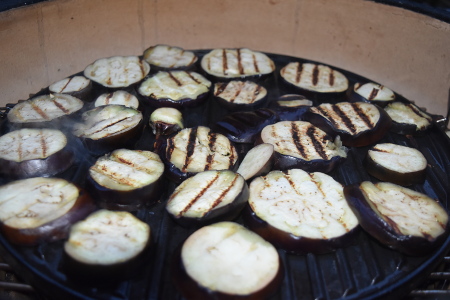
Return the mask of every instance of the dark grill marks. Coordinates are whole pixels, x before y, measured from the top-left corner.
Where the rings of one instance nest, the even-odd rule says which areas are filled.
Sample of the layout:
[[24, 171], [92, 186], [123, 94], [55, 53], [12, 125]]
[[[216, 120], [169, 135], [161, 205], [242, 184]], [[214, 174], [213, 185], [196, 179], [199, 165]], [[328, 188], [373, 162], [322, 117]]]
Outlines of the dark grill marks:
[[31, 107], [44, 119], [47, 120], [49, 120], [49, 118], [45, 112], [37, 105], [33, 104], [35, 103], [30, 102]]
[[182, 168], [182, 172], [185, 172], [191, 160], [192, 155], [194, 154], [196, 137], [197, 137], [197, 127], [193, 127], [195, 128], [192, 128], [189, 134], [189, 136], [186, 147], [186, 155], [184, 164]]
[[182, 86], [182, 83], [170, 72], [168, 72], [169, 77], [179, 86]]
[[315, 87], [316, 86], [319, 80], [319, 70], [318, 65], [314, 65], [314, 68], [312, 74], [312, 83]]
[[105, 100], [105, 104], [108, 105], [113, 97], [113, 93], [109, 93], [106, 97]]
[[297, 68], [295, 82], [298, 84], [301, 80], [301, 78], [303, 67], [302, 63], [297, 63]]
[[330, 117], [329, 113], [328, 115], [328, 110], [327, 110], [320, 106], [316, 107], [316, 108], [318, 111], [319, 112], [332, 123], [334, 127], [339, 128], [339, 125], [334, 118]]
[[52, 99], [53, 102], [55, 106], [66, 114], [68, 114], [71, 112], [67, 109], [60, 103], [55, 99]]
[[201, 84], [201, 83], [198, 79], [193, 76], [191, 72], [185, 72], [191, 80], [192, 80], [197, 84]]
[[378, 95], [379, 89], [375, 88], [373, 88], [368, 98], [369, 101], [370, 99], [370, 101], [374, 99], [376, 99], [374, 98]]
[[212, 132], [210, 132], [209, 136], [208, 134], [209, 141], [208, 146], [212, 153], [207, 156], [206, 161], [205, 170], [210, 170], [214, 157], [214, 145], [216, 141], [217, 137], [217, 134]]
[[[193, 55], [192, 59], [188, 65], [190, 66], [191, 65], [195, 63], [196, 57], [197, 56]], [[184, 51], [183, 52], [184, 54]]]
[[43, 157], [47, 157], [47, 148], [46, 141], [42, 132], [41, 130], [39, 133], [39, 135], [40, 141], [42, 153]]
[[253, 91], [252, 98], [250, 102], [250, 103], [254, 103], [258, 96], [262, 88], [260, 87], [262, 86], [257, 85], [259, 86], [257, 86], [255, 91]]
[[237, 49], [237, 56], [238, 68], [239, 74], [244, 75], [244, 70], [242, 65], [241, 56], [241, 50], [239, 49]]
[[167, 160], [170, 161], [171, 159], [172, 154], [175, 147], [174, 144], [173, 138], [169, 138], [168, 140], [167, 138], [166, 154]]
[[72, 80], [72, 78], [69, 78], [69, 79], [64, 86], [60, 91], [62, 93], [67, 87]]
[[225, 49], [223, 49], [222, 54], [222, 58], [223, 70], [223, 74], [226, 75], [227, 75], [228, 66], [227, 59], [227, 54]]
[[256, 73], [260, 73], [260, 70], [259, 69], [257, 60], [254, 54], [252, 54], [253, 62]]
[[[128, 119], [128, 117], [125, 117], [125, 118], [118, 120], [117, 121], [106, 125], [101, 128], [100, 128], [96, 131], [89, 134], [94, 134], [102, 131], [106, 129], [107, 128], [111, 127], [124, 121]], [[93, 127], [98, 126], [96, 125], [100, 123], [104, 120], [100, 120], [100, 121], [96, 123], [93, 125], [91, 126]], [[85, 135], [81, 135], [82, 138]]]
[[22, 136], [19, 132], [18, 139], [18, 144], [17, 142], [18, 148], [17, 150], [18, 156], [19, 161], [22, 161], [23, 154], [22, 149]]
[[229, 102], [234, 103], [234, 102], [236, 99], [240, 94], [242, 90], [243, 86], [239, 86], [234, 95], [233, 98], [229, 99]]
[[139, 65], [141, 72], [141, 78], [145, 77], [146, 75], [144, 67], [144, 65], [143, 61], [139, 61]]
[[292, 122], [291, 125], [291, 135], [295, 145], [301, 156], [306, 158], [307, 157], [307, 153], [304, 148], [303, 144], [301, 142], [300, 134], [295, 122]]
[[322, 159], [327, 160], [328, 160], [328, 157], [324, 148], [323, 143], [319, 140], [317, 139], [316, 132], [316, 128], [312, 126], [310, 126], [307, 130], [307, 135], [311, 140], [313, 144], [315, 151], [319, 154]]
[[201, 197], [212, 185], [218, 178], [219, 174], [217, 173], [215, 177], [208, 183], [206, 187], [201, 190], [188, 204], [178, 215], [178, 216], [182, 216], [184, 214], [194, 205], [196, 201], [201, 198]]
[[352, 103], [351, 106], [355, 112], [359, 117], [366, 125], [369, 129], [371, 129], [375, 126], [370, 119], [364, 112], [357, 103]]
[[412, 112], [419, 116], [419, 117], [424, 118], [428, 120], [432, 120], [424, 114], [421, 113], [421, 112], [415, 105], [411, 104], [406, 104], [406, 106], [410, 108]]
[[356, 129], [350, 118], [336, 105], [333, 105], [331, 106], [334, 112], [339, 116], [341, 120], [344, 124], [350, 131], [353, 135], [354, 134], [356, 133]]
[[230, 190], [234, 185], [238, 177], [238, 175], [237, 173], [233, 179], [232, 183], [228, 185], [228, 186], [217, 198], [212, 204], [209, 209], [210, 211], [213, 209], [223, 201], [223, 199]]
[[335, 81], [334, 71], [335, 70], [331, 69], [329, 75], [329, 85], [332, 86], [333, 86]]
[[227, 88], [228, 84], [229, 83], [220, 83], [219, 88], [218, 86], [217, 90], [214, 95], [215, 96], [217, 97], [218, 96]]

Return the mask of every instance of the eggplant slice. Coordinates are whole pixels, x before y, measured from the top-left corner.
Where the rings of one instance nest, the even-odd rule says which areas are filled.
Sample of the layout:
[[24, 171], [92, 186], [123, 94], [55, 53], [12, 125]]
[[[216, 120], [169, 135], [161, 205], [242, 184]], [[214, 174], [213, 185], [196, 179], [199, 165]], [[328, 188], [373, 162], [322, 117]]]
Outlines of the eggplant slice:
[[362, 228], [384, 245], [409, 255], [417, 256], [427, 254], [440, 245], [445, 239], [449, 231], [448, 214], [438, 202], [424, 194], [415, 191], [392, 183], [380, 182], [375, 184], [367, 181], [345, 187], [344, 192], [347, 200], [358, 218]]
[[181, 48], [167, 45], [163, 45], [159, 45], [151, 46], [144, 51], [143, 56], [144, 60], [148, 62], [150, 65], [155, 67], [161, 70], [183, 70], [188, 69], [193, 67], [198, 59], [197, 55], [191, 51], [187, 51]]
[[348, 205], [343, 193], [343, 186], [330, 176], [320, 172], [308, 173], [299, 169], [292, 169], [285, 172], [273, 171], [265, 176], [255, 178], [250, 185], [249, 208], [245, 213], [244, 220], [247, 226], [265, 239], [284, 250], [297, 254], [316, 253], [326, 253], [351, 244], [355, 238], [358, 226], [358, 220]]
[[334, 140], [322, 130], [308, 122], [300, 121], [283, 121], [265, 127], [261, 132], [260, 137], [256, 143], [268, 143], [273, 145], [275, 150], [273, 168], [277, 170], [286, 170], [294, 168], [299, 168], [309, 172], [313, 172], [317, 171], [324, 172], [329, 172], [346, 159], [348, 149], [342, 146], [339, 137]]
[[340, 135], [343, 145], [358, 147], [369, 145], [382, 139], [389, 130], [392, 124], [392, 120], [384, 110], [373, 104], [362, 102], [351, 103], [349, 102], [342, 102], [335, 104], [325, 103], [315, 107], [311, 107], [309, 111], [305, 116], [305, 119], [323, 130], [333, 136]]
[[139, 99], [138, 101], [137, 97], [130, 93], [122, 90], [117, 91], [100, 95], [94, 102], [95, 107], [108, 105], [113, 104], [117, 105], [121, 105], [139, 110], [140, 106]]
[[61, 131], [54, 129], [43, 129], [23, 128], [23, 129], [12, 131], [0, 137], [0, 172], [11, 178], [24, 178], [40, 176], [46, 177], [55, 175], [68, 169], [72, 164], [74, 160], [74, 155], [68, 144], [67, 138]]
[[313, 104], [313, 101], [309, 100], [304, 96], [296, 94], [285, 94], [287, 95], [280, 96], [277, 101], [271, 101], [269, 108], [273, 109], [278, 115], [280, 121], [296, 121], [303, 120], [303, 116]]
[[162, 107], [153, 111], [150, 117], [149, 124], [157, 138], [162, 135], [169, 135], [184, 129], [182, 113], [178, 110], [174, 108], [166, 107]]
[[271, 144], [264, 143], [256, 146], [248, 151], [246, 155], [239, 166], [237, 173], [241, 174], [244, 178], [244, 179], [248, 181], [255, 177], [259, 176], [264, 175], [271, 171], [273, 164], [274, 150], [274, 146]]
[[146, 97], [151, 105], [158, 107], [167, 106], [176, 108], [187, 107], [193, 107], [198, 106], [206, 100], [211, 86], [211, 82], [201, 75], [195, 72], [183, 71], [160, 71], [153, 76], [145, 80], [138, 89], [139, 94]]
[[432, 124], [432, 117], [415, 105], [411, 103], [405, 103], [397, 101], [386, 105], [385, 110], [391, 118], [393, 122], [392, 131], [396, 133], [408, 135], [420, 134], [427, 130]]
[[65, 78], [54, 83], [49, 86], [50, 93], [57, 94], [68, 94], [70, 95], [86, 101], [90, 100], [89, 96], [92, 90], [92, 81], [83, 76], [75, 76], [71, 77]]
[[175, 255], [172, 270], [172, 275], [177, 286], [186, 299], [267, 299], [277, 291], [281, 284], [283, 277], [283, 265], [275, 248], [259, 236], [239, 224], [231, 222], [220, 222], [202, 228], [193, 233], [184, 243], [179, 251]]
[[50, 242], [66, 238], [68, 234], [69, 228], [72, 224], [85, 217], [96, 208], [90, 196], [75, 185], [63, 179], [55, 178], [34, 177], [32, 178], [14, 181], [0, 187], [0, 228], [3, 234], [11, 243], [28, 246], [32, 245], [36, 245], [44, 241]]
[[238, 110], [249, 109], [253, 108], [262, 104], [266, 98], [267, 94], [267, 89], [262, 86], [255, 83], [251, 81], [231, 81], [227, 82], [216, 83], [214, 86], [214, 95], [219, 104], [228, 109], [233, 110]]
[[354, 83], [353, 89], [349, 89], [349, 97], [350, 101], [356, 102], [361, 101], [376, 104], [382, 107], [395, 100], [396, 96], [394, 92], [388, 88], [382, 85], [372, 82], [363, 84], [361, 83]]
[[206, 73], [216, 78], [225, 79], [256, 77], [260, 77], [263, 75], [271, 74], [275, 69], [275, 64], [266, 54], [245, 48], [231, 49], [214, 49], [204, 56], [201, 61], [201, 67]]
[[208, 170], [221, 170], [234, 169], [238, 160], [238, 154], [235, 147], [228, 138], [221, 134], [213, 132], [208, 127], [202, 126], [183, 129], [174, 136], [167, 139], [161, 146], [161, 157], [166, 166], [167, 176], [172, 180], [178, 183], [200, 172]]
[[247, 202], [248, 198], [248, 188], [247, 184], [242, 176], [230, 170], [213, 170], [201, 172], [189, 178], [181, 183], [174, 191], [170, 197], [166, 205], [166, 209], [176, 222], [184, 226], [209, 224], [218, 221], [231, 220], [237, 217]]
[[426, 176], [427, 161], [423, 154], [417, 149], [385, 142], [384, 144], [377, 144], [368, 151], [364, 164], [368, 173], [380, 180], [394, 183], [405, 186], [415, 184], [423, 183]]

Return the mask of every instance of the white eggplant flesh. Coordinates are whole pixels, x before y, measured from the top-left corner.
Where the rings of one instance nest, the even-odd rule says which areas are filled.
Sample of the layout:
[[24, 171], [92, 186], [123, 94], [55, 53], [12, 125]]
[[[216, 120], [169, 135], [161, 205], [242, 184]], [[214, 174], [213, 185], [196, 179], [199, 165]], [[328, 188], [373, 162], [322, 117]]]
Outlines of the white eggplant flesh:
[[274, 147], [272, 144], [263, 143], [256, 146], [249, 150], [239, 166], [237, 173], [241, 174], [247, 181], [252, 179], [258, 176], [265, 175], [270, 172], [273, 165]]

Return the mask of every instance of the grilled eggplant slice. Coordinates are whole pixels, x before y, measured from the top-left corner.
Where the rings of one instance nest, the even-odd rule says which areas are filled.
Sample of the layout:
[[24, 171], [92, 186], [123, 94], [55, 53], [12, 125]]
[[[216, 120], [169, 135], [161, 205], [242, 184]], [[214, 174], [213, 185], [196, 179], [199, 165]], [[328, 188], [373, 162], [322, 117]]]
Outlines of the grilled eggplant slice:
[[92, 91], [92, 81], [83, 76], [74, 76], [72, 77], [65, 78], [54, 83], [49, 86], [50, 93], [55, 94], [68, 94], [77, 98], [82, 99], [86, 101], [90, 101], [90, 95]]
[[84, 72], [84, 76], [104, 87], [111, 88], [124, 88], [136, 84], [149, 74], [150, 70], [150, 65], [145, 61], [136, 56], [113, 56], [115, 57], [102, 58], [97, 60], [85, 68]]
[[149, 124], [157, 138], [162, 135], [169, 135], [179, 131], [184, 128], [183, 122], [183, 118], [182, 113], [178, 110], [174, 108], [166, 107], [162, 107], [155, 110], [150, 116]]
[[275, 248], [260, 237], [239, 224], [231, 222], [220, 222], [199, 229], [190, 236], [175, 254], [172, 269], [173, 279], [181, 293], [186, 299], [266, 299], [273, 295], [280, 287], [283, 277], [283, 265]]
[[174, 136], [167, 139], [160, 147], [160, 155], [166, 166], [166, 174], [172, 181], [179, 182], [200, 172], [208, 170], [234, 170], [238, 159], [238, 154], [235, 147], [228, 138], [221, 134], [213, 132], [208, 127], [202, 126], [183, 129]]
[[309, 111], [305, 114], [305, 119], [334, 137], [338, 135], [340, 136], [344, 145], [357, 147], [370, 145], [382, 139], [389, 130], [392, 124], [392, 120], [384, 110], [377, 106], [369, 103], [361, 102], [352, 103], [348, 102], [341, 102], [336, 104], [325, 103], [315, 107], [311, 107]]
[[256, 146], [248, 151], [246, 155], [239, 166], [237, 173], [241, 174], [244, 178], [244, 179], [248, 181], [258, 176], [264, 175], [271, 171], [273, 164], [274, 150], [274, 146], [271, 144], [264, 143]]
[[159, 200], [163, 191], [163, 187], [162, 176], [164, 172], [164, 165], [157, 154], [150, 151], [121, 149], [117, 149], [111, 153], [99, 158], [94, 165], [89, 168], [89, 174], [87, 184], [88, 189], [102, 208], [117, 210], [121, 210], [134, 211], [146, 205], [152, 204]]
[[193, 52], [184, 50], [183, 48], [166, 45], [159, 44], [148, 48], [144, 51], [143, 56], [144, 60], [148, 62], [152, 66], [159, 70], [185, 70], [193, 68], [195, 64], [198, 59], [197, 55]]
[[85, 112], [82, 116], [83, 122], [76, 124], [73, 129], [73, 134], [81, 139], [86, 147], [95, 155], [101, 155], [118, 148], [130, 148], [135, 142], [140, 135], [143, 124], [143, 117], [142, 113], [132, 108], [126, 107], [122, 105], [109, 105], [105, 106], [101, 106]]
[[239, 110], [246, 110], [253, 109], [256, 107], [260, 107], [265, 101], [263, 100], [267, 99], [267, 92], [266, 88], [251, 81], [231, 81], [227, 82], [216, 83], [214, 86], [214, 95], [219, 104], [228, 109], [232, 111]]
[[272, 110], [264, 108], [252, 111], [241, 111], [232, 113], [227, 115], [220, 121], [215, 124], [214, 130], [225, 135], [232, 141], [236, 143], [254, 143], [261, 130], [266, 126], [278, 122], [278, 115]]
[[292, 169], [285, 172], [273, 171], [265, 176], [255, 178], [250, 185], [249, 207], [244, 214], [244, 222], [249, 228], [271, 243], [289, 252], [298, 254], [315, 253], [326, 253], [349, 245], [353, 242], [358, 231], [358, 221], [348, 204], [343, 193], [343, 186], [330, 176], [320, 172], [308, 173], [299, 169]]
[[96, 208], [90, 196], [77, 186], [63, 179], [55, 178], [34, 177], [34, 178], [25, 179], [14, 181], [0, 187], [0, 228], [2, 233], [11, 243], [28, 246], [35, 245], [45, 241], [50, 242], [66, 238], [68, 234], [70, 226], [81, 219], [85, 217]]
[[206, 101], [211, 86], [211, 82], [201, 75], [195, 72], [181, 71], [161, 71], [142, 82], [138, 90], [139, 94], [146, 97], [151, 105], [157, 107], [171, 107], [175, 108], [190, 107], [195, 107], [200, 105]]
[[448, 214], [438, 202], [424, 194], [415, 191], [392, 183], [380, 182], [375, 184], [367, 181], [345, 187], [344, 192], [347, 200], [358, 218], [362, 228], [384, 245], [409, 255], [417, 256], [427, 254], [440, 245], [445, 239], [449, 231]]
[[432, 126], [432, 117], [415, 105], [411, 103], [405, 103], [398, 101], [388, 104], [385, 108], [385, 110], [392, 119], [393, 123], [391, 130], [396, 133], [407, 135], [416, 135], [422, 133]]
[[167, 202], [166, 209], [176, 222], [183, 226], [193, 226], [209, 224], [219, 221], [232, 220], [236, 218], [244, 207], [248, 199], [248, 188], [247, 184], [242, 176], [230, 170], [212, 170], [198, 173], [194, 176], [189, 178], [181, 183], [174, 191]]
[[329, 98], [343, 96], [348, 88], [348, 80], [346, 76], [340, 72], [331, 68], [328, 66], [312, 63], [291, 62], [281, 69], [280, 73], [282, 78], [288, 83], [302, 90], [306, 96], [324, 96]]
[[67, 138], [61, 131], [54, 129], [43, 129], [23, 128], [23, 129], [12, 131], [0, 137], [0, 172], [10, 178], [26, 178], [40, 176], [46, 177], [55, 175], [61, 173], [69, 168], [72, 164], [74, 160], [74, 156], [73, 152], [69, 146]]
[[272, 109], [278, 114], [280, 121], [298, 121], [303, 119], [303, 116], [313, 104], [313, 101], [309, 100], [304, 96], [296, 94], [287, 94], [279, 97], [277, 101], [272, 101], [270, 107]]
[[67, 117], [73, 116], [83, 108], [83, 101], [70, 95], [62, 94], [47, 94], [45, 95], [37, 96], [26, 101], [20, 102], [13, 107], [8, 113], [7, 117], [9, 124], [12, 128], [29, 127], [45, 127], [62, 128], [66, 125]]
[[138, 101], [137, 97], [130, 93], [122, 90], [117, 91], [100, 95], [94, 102], [95, 107], [108, 105], [113, 104], [117, 105], [121, 105], [139, 110], [140, 106], [139, 99]]
[[426, 175], [427, 160], [419, 150], [404, 146], [388, 143], [378, 144], [369, 150], [364, 162], [365, 167], [368, 173], [380, 180], [386, 181], [405, 186], [424, 182]]
[[286, 170], [295, 168], [299, 168], [309, 172], [329, 172], [346, 159], [348, 149], [342, 146], [339, 137], [334, 140], [322, 130], [307, 122], [301, 121], [283, 121], [265, 127], [261, 132], [260, 137], [255, 144], [266, 143], [273, 144], [275, 151], [273, 168], [277, 170]]
[[207, 74], [220, 80], [227, 79], [257, 77], [270, 74], [275, 70], [275, 64], [266, 54], [245, 48], [240, 48], [236, 49], [214, 49], [204, 56], [201, 61], [201, 67]]
[[356, 102], [361, 101], [375, 104], [381, 107], [385, 107], [389, 103], [394, 101], [396, 97], [394, 92], [388, 88], [382, 85], [371, 82], [363, 84], [361, 83], [354, 83], [353, 89], [349, 89], [348, 92], [349, 97], [348, 97], [351, 102]]
[[151, 245], [151, 231], [150, 226], [128, 212], [116, 211], [100, 210], [93, 213], [83, 220], [73, 225], [70, 231], [69, 239], [64, 243], [64, 249], [66, 256], [64, 268], [68, 275], [75, 279], [93, 284], [98, 283], [122, 280], [135, 275], [139, 268], [142, 264], [148, 249]]

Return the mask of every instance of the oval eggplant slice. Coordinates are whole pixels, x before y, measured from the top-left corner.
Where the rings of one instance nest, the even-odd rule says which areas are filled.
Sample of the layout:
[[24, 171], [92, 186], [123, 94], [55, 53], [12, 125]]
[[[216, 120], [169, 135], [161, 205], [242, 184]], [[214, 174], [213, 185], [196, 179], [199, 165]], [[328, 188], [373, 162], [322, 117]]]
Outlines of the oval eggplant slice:
[[343, 193], [343, 186], [330, 176], [319, 172], [310, 173], [297, 169], [292, 169], [285, 172], [273, 171], [265, 176], [255, 178], [250, 185], [249, 208], [244, 215], [244, 221], [248, 227], [273, 244], [289, 252], [298, 254], [315, 253], [326, 253], [349, 245], [354, 241], [358, 226], [358, 220], [348, 205]]
[[69, 95], [63, 94], [49, 94], [35, 97], [17, 104], [8, 112], [7, 118], [10, 125], [22, 127], [49, 127], [62, 128], [65, 124], [65, 117], [70, 116], [81, 110], [84, 103], [79, 99]]
[[139, 99], [138, 101], [137, 97], [125, 91], [121, 90], [110, 93], [106, 93], [99, 96], [95, 101], [94, 105], [95, 107], [109, 105], [113, 104], [117, 105], [121, 105], [139, 110], [140, 106]]
[[128, 212], [121, 212], [104, 210], [100, 210], [89, 215], [86, 219], [79, 222], [72, 226], [68, 240], [64, 243], [64, 250], [66, 254], [65, 271], [74, 278], [91, 283], [96, 283], [105, 281], [115, 281], [124, 279], [132, 275], [142, 265], [145, 254], [151, 243], [151, 229], [148, 225]]
[[174, 108], [167, 107], [163, 107], [155, 110], [150, 116], [149, 124], [157, 138], [161, 135], [169, 135], [176, 132], [181, 131], [184, 127], [183, 122], [183, 118], [182, 113], [178, 110]]
[[348, 80], [344, 74], [327, 66], [318, 64], [311, 63], [291, 62], [281, 69], [280, 74], [283, 79], [290, 84], [312, 95], [318, 95], [339, 96], [346, 92], [348, 88]]
[[313, 102], [305, 97], [301, 95], [293, 94], [287, 94], [279, 97], [277, 101], [271, 101], [270, 108], [274, 110], [278, 115], [280, 121], [298, 121], [303, 119], [303, 116], [313, 104]]
[[201, 61], [201, 68], [208, 74], [219, 79], [224, 79], [256, 77], [260, 77], [263, 75], [271, 74], [275, 69], [275, 64], [266, 54], [245, 48], [240, 48], [236, 49], [215, 49], [206, 54]]
[[172, 107], [176, 108], [187, 107], [193, 107], [201, 105], [207, 98], [211, 86], [211, 82], [201, 75], [195, 72], [181, 71], [161, 71], [143, 82], [138, 89], [139, 94], [146, 97], [151, 105], [158, 107]]
[[125, 210], [129, 211], [136, 210], [145, 205], [151, 204], [160, 199], [163, 189], [162, 180], [162, 176], [164, 172], [164, 165], [157, 154], [149, 151], [138, 150], [118, 149], [107, 155], [99, 158], [94, 165], [89, 168], [88, 188], [102, 208], [117, 210]]
[[275, 150], [273, 168], [279, 170], [286, 170], [294, 168], [299, 168], [309, 172], [319, 171], [322, 172], [329, 172], [346, 159], [348, 149], [343, 147], [338, 137], [333, 141], [330, 136], [320, 129], [307, 122], [301, 121], [283, 121], [265, 127], [261, 132], [260, 137], [256, 143], [268, 143], [273, 145]]
[[385, 106], [389, 103], [395, 100], [396, 97], [394, 92], [388, 88], [382, 85], [370, 82], [365, 84], [359, 83], [355, 83], [352, 89], [348, 89], [349, 99], [350, 101], [355, 102], [361, 101], [375, 104], [381, 107]]
[[76, 124], [73, 128], [73, 134], [81, 139], [87, 148], [95, 155], [101, 155], [118, 148], [127, 148], [131, 147], [139, 136], [143, 125], [143, 117], [142, 113], [134, 109], [120, 105], [108, 105], [101, 106], [85, 112], [82, 116], [83, 122]]
[[409, 189], [392, 183], [381, 182], [376, 184], [366, 181], [361, 183], [345, 187], [344, 192], [347, 200], [358, 218], [362, 228], [384, 245], [409, 255], [417, 256], [429, 253], [444, 241], [449, 232], [448, 215], [438, 202], [424, 194]]
[[72, 164], [74, 160], [74, 156], [73, 151], [69, 148], [66, 136], [61, 131], [54, 129], [34, 129], [23, 128], [23, 129], [12, 131], [0, 137], [0, 172], [11, 178], [24, 178], [42, 176], [46, 177], [55, 175], [68, 169]]
[[181, 48], [167, 45], [156, 45], [146, 49], [143, 54], [144, 60], [148, 62], [152, 66], [160, 70], [184, 70], [188, 69], [193, 68], [198, 58], [195, 53], [191, 51], [187, 51]]
[[283, 265], [275, 248], [256, 234], [236, 223], [230, 222], [222, 222], [203, 227], [192, 234], [184, 243], [174, 256], [174, 261], [172, 267], [172, 275], [178, 288], [186, 299], [267, 299], [277, 291], [281, 284], [283, 277]]
[[22, 245], [36, 245], [41, 242], [46, 241], [54, 241], [66, 238], [68, 234], [69, 228], [72, 224], [85, 217], [96, 208], [90, 196], [75, 185], [63, 179], [57, 178], [51, 178], [35, 177], [32, 178], [14, 181], [0, 187], [0, 228], [4, 236], [12, 243]]
[[216, 83], [214, 86], [214, 95], [219, 104], [226, 108], [230, 110], [239, 110], [252, 109], [263, 104], [266, 98], [267, 94], [267, 90], [262, 86], [250, 81], [230, 81], [228, 82]]
[[424, 182], [426, 175], [427, 160], [419, 150], [404, 146], [388, 143], [383, 144], [377, 144], [369, 150], [364, 162], [364, 164], [368, 173], [380, 180], [387, 181], [401, 185], [410, 185]]
[[241, 111], [232, 113], [227, 115], [220, 121], [215, 124], [214, 130], [225, 135], [232, 141], [236, 143], [254, 143], [257, 137], [263, 128], [278, 121], [278, 115], [272, 110], [264, 108], [252, 111]]
[[150, 73], [150, 65], [145, 61], [136, 56], [113, 56], [115, 57], [102, 58], [97, 60], [85, 68], [84, 72], [84, 76], [101, 85], [108, 88], [124, 88], [132, 85], [140, 81]]
[[221, 170], [234, 169], [238, 159], [238, 154], [235, 147], [228, 138], [221, 134], [213, 132], [207, 127], [201, 126], [183, 129], [174, 136], [169, 138], [161, 145], [160, 154], [163, 161], [166, 165], [166, 175], [172, 180], [178, 183], [200, 172], [208, 170]]
[[89, 97], [92, 90], [92, 81], [83, 76], [74, 76], [72, 77], [66, 78], [58, 81], [54, 83], [49, 86], [49, 91], [54, 94], [68, 94], [77, 98], [87, 101], [91, 99]]
[[382, 139], [389, 130], [392, 124], [392, 120], [384, 110], [377, 106], [369, 103], [361, 102], [352, 103], [348, 102], [342, 102], [335, 104], [325, 103], [315, 107], [311, 107], [305, 115], [305, 119], [326, 132], [333, 136], [340, 135], [342, 142], [345, 146], [350, 146], [357, 147], [369, 145]]
[[385, 110], [392, 119], [393, 123], [391, 131], [401, 134], [408, 135], [420, 134], [427, 130], [432, 124], [432, 117], [430, 116], [415, 105], [411, 103], [405, 103], [397, 101], [386, 105]]
[[203, 225], [225, 220], [231, 220], [237, 217], [247, 202], [248, 198], [248, 188], [247, 184], [242, 176], [230, 170], [214, 170], [201, 172], [189, 178], [181, 183], [174, 191], [170, 197], [166, 205], [166, 209], [176, 222], [184, 226], [199, 225]]
[[273, 164], [274, 148], [272, 144], [263, 143], [256, 146], [248, 151], [246, 155], [239, 166], [237, 173], [241, 174], [244, 178], [244, 179], [248, 181], [254, 178], [254, 177], [264, 175], [271, 171]]

